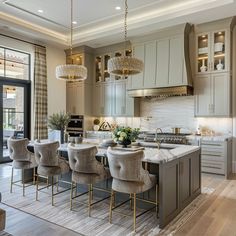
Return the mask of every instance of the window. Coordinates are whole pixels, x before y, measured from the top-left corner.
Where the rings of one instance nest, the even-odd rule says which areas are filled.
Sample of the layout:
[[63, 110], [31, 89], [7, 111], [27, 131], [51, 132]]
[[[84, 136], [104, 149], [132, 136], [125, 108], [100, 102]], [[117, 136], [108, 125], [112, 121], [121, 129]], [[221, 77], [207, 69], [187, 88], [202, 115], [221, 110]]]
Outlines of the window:
[[29, 80], [30, 72], [30, 55], [26, 53], [21, 52], [11, 49], [0, 47], [0, 76], [9, 78], [25, 80]]

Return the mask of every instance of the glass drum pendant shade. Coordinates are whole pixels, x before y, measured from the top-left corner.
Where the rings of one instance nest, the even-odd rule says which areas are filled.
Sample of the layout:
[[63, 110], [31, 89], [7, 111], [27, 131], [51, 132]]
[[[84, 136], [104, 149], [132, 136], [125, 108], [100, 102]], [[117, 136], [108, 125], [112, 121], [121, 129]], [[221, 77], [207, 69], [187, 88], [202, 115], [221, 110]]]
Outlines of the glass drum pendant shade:
[[59, 79], [68, 81], [73, 82], [71, 81], [85, 80], [87, 77], [87, 69], [85, 66], [79, 65], [69, 64], [65, 64], [67, 65], [60, 65], [56, 67], [56, 78]]
[[121, 76], [125, 76], [134, 75], [142, 72], [143, 70], [144, 65], [143, 61], [139, 60], [139, 59], [128, 56], [125, 56], [121, 57], [114, 57], [108, 60], [108, 73], [115, 75]]

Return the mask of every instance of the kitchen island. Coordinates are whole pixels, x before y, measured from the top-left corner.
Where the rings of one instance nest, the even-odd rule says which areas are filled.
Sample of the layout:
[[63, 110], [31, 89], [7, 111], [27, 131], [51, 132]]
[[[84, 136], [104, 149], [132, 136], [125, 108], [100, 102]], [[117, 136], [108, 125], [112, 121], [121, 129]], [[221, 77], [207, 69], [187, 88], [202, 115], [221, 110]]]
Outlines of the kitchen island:
[[[173, 219], [189, 204], [201, 193], [201, 164], [200, 147], [198, 146], [167, 144], [161, 144], [160, 149], [157, 148], [157, 143], [137, 142], [135, 146], [143, 148], [144, 154], [145, 156], [143, 160], [145, 169], [148, 169], [151, 174], [157, 175], [159, 188], [159, 227], [162, 228], [168, 224]], [[106, 148], [102, 147], [95, 141], [93, 144], [91, 140], [85, 140], [83, 144], [78, 144], [78, 147], [93, 145], [97, 145], [98, 149], [98, 156], [106, 157]], [[60, 147], [60, 151], [67, 151], [66, 145]], [[122, 149], [126, 152], [128, 149]]]
[[[143, 160], [144, 168], [148, 169], [151, 174], [157, 175], [159, 190], [159, 227], [163, 228], [172, 220], [189, 204], [201, 193], [201, 165], [200, 146], [180, 145], [162, 144], [158, 150], [156, 143], [139, 142], [135, 144], [138, 148], [142, 147], [145, 155]], [[84, 143], [80, 144], [74, 144], [80, 148], [97, 145], [98, 150], [97, 157], [106, 157], [107, 148], [101, 146], [97, 141], [93, 140], [84, 139]], [[59, 149], [66, 157], [67, 154], [67, 144], [62, 144]], [[130, 149], [123, 149], [124, 151], [128, 151]], [[33, 143], [29, 144], [32, 148]], [[122, 151], [122, 148], [118, 149]], [[136, 148], [132, 148], [130, 150], [134, 149]]]

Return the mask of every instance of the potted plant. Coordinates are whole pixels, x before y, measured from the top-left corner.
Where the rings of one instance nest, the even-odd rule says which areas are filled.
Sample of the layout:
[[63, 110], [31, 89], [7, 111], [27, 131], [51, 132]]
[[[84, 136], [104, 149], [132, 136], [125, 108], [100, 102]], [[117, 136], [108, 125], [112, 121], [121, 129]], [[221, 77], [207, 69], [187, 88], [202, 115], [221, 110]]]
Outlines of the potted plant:
[[60, 143], [64, 143], [64, 133], [67, 126], [70, 120], [70, 115], [67, 113], [59, 112], [61, 113], [55, 113], [50, 116], [49, 115], [48, 123], [48, 127], [52, 130], [56, 130], [60, 131]]
[[100, 127], [99, 124], [100, 124], [100, 120], [98, 119], [94, 119], [93, 124], [95, 125], [93, 127], [94, 131], [98, 131]]
[[114, 129], [113, 134], [114, 141], [120, 144], [124, 147], [126, 147], [132, 143], [130, 142], [134, 142], [138, 136], [140, 128], [136, 128], [132, 129], [131, 127], [118, 126]]

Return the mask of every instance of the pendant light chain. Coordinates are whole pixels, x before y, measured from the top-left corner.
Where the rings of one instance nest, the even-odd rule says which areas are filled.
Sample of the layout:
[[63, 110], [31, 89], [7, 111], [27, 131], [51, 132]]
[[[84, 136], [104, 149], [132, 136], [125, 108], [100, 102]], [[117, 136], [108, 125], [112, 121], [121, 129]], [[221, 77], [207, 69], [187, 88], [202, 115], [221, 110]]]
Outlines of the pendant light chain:
[[127, 21], [128, 11], [128, 7], [127, 0], [125, 0], [125, 9], [124, 24], [124, 36], [125, 48], [126, 51], [127, 47], [126, 49], [127, 46]]
[[70, 42], [70, 46], [71, 58], [72, 61], [72, 45], [73, 41], [72, 43], [73, 33], [73, 0], [71, 0], [71, 22], [70, 27], [71, 25], [71, 30], [70, 35], [71, 33], [70, 37], [71, 36]]

